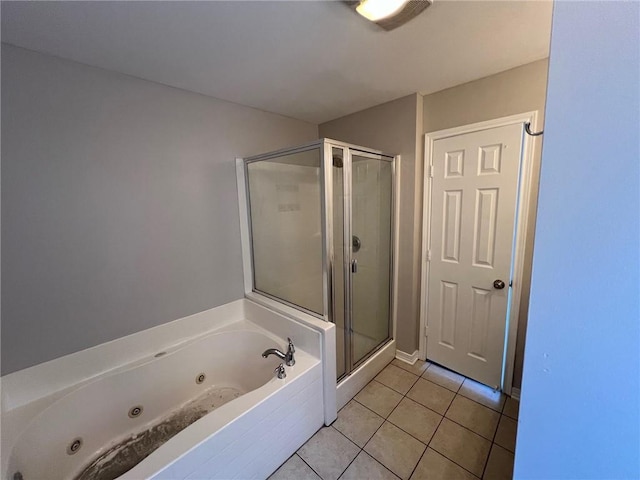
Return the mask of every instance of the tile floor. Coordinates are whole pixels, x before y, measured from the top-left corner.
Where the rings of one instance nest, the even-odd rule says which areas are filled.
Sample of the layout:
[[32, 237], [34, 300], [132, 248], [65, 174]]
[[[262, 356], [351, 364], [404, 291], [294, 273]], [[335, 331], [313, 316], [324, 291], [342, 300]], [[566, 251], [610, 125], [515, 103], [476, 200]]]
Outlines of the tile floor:
[[322, 428], [276, 471], [268, 480], [369, 480], [426, 479], [430, 480], [479, 479], [499, 480], [512, 478], [519, 403], [487, 387], [434, 364], [419, 361], [413, 366], [395, 359], [350, 401], [338, 414], [338, 418], [331, 426]]

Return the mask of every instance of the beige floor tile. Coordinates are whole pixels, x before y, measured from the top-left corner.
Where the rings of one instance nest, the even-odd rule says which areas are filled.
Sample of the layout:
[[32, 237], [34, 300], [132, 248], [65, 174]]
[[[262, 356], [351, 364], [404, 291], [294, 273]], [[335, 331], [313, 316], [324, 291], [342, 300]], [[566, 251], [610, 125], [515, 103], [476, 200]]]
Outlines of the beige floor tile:
[[296, 454], [295, 454], [275, 471], [267, 480], [320, 480], [320, 477]]
[[517, 428], [517, 421], [503, 415], [502, 414], [495, 437], [494, 442], [512, 452], [515, 452], [515, 448]]
[[405, 397], [399, 404], [388, 418], [389, 421], [402, 429], [424, 443], [428, 445], [442, 418], [442, 416], [427, 408]]
[[462, 467], [479, 477], [481, 476], [491, 447], [491, 442], [463, 427], [445, 418], [444, 418], [437, 430], [430, 444], [430, 447]]
[[362, 448], [382, 424], [385, 420], [378, 415], [354, 400], [352, 400], [339, 411], [337, 420], [331, 425], [356, 444]]
[[297, 452], [300, 457], [320, 475], [323, 480], [337, 480], [352, 460], [356, 457], [360, 450], [357, 446], [332, 427], [325, 427], [321, 429], [304, 445]]
[[446, 417], [488, 439], [492, 442], [500, 418], [500, 414], [461, 395], [457, 395], [446, 413]]
[[512, 480], [513, 476], [514, 458], [514, 454], [495, 444], [492, 447], [484, 474], [483, 479], [490, 480]]
[[451, 403], [455, 395], [456, 394], [447, 389], [421, 378], [416, 383], [407, 394], [407, 397], [443, 415]]
[[499, 391], [495, 391], [489, 387], [474, 381], [470, 379], [466, 379], [463, 383], [458, 393], [498, 412], [501, 412], [505, 401], [505, 395]]
[[382, 464], [394, 473], [403, 479], [408, 479], [416, 466], [426, 447], [425, 445], [389, 422], [385, 422], [379, 430], [374, 435], [365, 447], [365, 451]]
[[372, 381], [359, 392], [355, 397], [356, 401], [362, 404], [376, 413], [386, 418], [402, 399], [402, 395], [374, 380]]
[[476, 477], [458, 465], [452, 462], [448, 459], [428, 447], [411, 477], [411, 480], [476, 480]]
[[510, 397], [507, 397], [505, 403], [504, 408], [502, 413], [507, 416], [516, 420], [518, 419], [519, 411], [519, 401], [514, 399]]
[[405, 370], [390, 364], [381, 371], [375, 378], [375, 380], [404, 395], [407, 393], [419, 377]]
[[390, 363], [393, 365], [403, 369], [409, 372], [419, 376], [423, 374], [424, 372], [431, 364], [430, 362], [425, 362], [421, 360], [417, 360], [415, 364], [412, 365], [396, 358]]
[[455, 392], [457, 392], [465, 379], [465, 377], [459, 374], [434, 364], [433, 364], [423, 373], [422, 377], [430, 381]]
[[360, 453], [347, 469], [344, 474], [340, 477], [340, 480], [398, 480], [398, 477], [362, 450]]

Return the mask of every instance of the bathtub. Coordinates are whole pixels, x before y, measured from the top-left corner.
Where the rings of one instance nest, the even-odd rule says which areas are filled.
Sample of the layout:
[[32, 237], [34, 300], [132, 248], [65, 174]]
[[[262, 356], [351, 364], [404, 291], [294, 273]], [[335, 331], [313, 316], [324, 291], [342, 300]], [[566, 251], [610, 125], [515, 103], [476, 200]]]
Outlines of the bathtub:
[[[170, 419], [188, 423], [184, 414], [193, 411], [193, 401], [199, 398], [215, 408], [168, 439], [132, 468], [113, 477], [121, 479], [228, 478], [266, 478], [316, 431], [333, 416], [333, 412], [327, 413], [325, 397], [333, 393], [326, 391], [327, 368], [322, 362], [326, 345], [323, 338], [332, 326], [301, 323], [243, 299], [231, 319], [197, 323], [217, 326], [171, 345], [156, 342], [159, 349], [153, 353], [100, 373], [3, 413], [3, 427], [8, 425], [8, 432], [3, 434], [3, 478], [37, 479], [75, 479], [93, 462], [114, 447], [155, 426]], [[286, 377], [280, 380], [273, 371], [282, 362], [274, 357], [262, 358], [261, 353], [270, 347], [286, 348], [286, 336], [291, 336], [296, 344], [295, 366], [285, 367]], [[83, 359], [90, 363], [105, 354], [89, 356], [90, 350], [73, 355], [75, 363]], [[149, 335], [136, 334], [140, 343], [152, 341]], [[19, 382], [7, 382], [12, 390]], [[117, 351], [112, 344], [101, 347]], [[63, 360], [54, 360], [63, 368]], [[23, 374], [23, 379], [34, 379]]]

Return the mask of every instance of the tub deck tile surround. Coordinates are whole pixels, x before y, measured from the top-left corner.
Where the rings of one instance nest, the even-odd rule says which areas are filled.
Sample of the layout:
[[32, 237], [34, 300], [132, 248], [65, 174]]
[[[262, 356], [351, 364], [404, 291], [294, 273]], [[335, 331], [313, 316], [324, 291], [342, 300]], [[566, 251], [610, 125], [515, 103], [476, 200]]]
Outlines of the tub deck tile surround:
[[[365, 479], [396, 480], [401, 478], [412, 480], [506, 480], [512, 478], [519, 403], [472, 380], [428, 362], [417, 362], [414, 366], [395, 360], [384, 370], [338, 413], [338, 419], [329, 427], [324, 427], [272, 475], [269, 480], [297, 480], [301, 479], [342, 480]], [[332, 458], [337, 445], [350, 445], [341, 454], [340, 459]], [[400, 378], [389, 378], [389, 373], [398, 373], [395, 368], [405, 370]], [[313, 463], [305, 462], [311, 445], [313, 445]], [[321, 441], [326, 438], [337, 439], [336, 435], [343, 436], [344, 441], [332, 442]], [[327, 458], [328, 465], [324, 464], [323, 458]]]

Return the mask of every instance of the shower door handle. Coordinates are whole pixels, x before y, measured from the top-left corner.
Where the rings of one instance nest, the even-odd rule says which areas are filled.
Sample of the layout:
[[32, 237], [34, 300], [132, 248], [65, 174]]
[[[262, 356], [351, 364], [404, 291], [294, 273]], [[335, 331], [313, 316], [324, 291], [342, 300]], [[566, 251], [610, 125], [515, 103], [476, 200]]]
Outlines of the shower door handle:
[[351, 262], [351, 272], [353, 273], [357, 273], [358, 266], [357, 265], [357, 259], [353, 259]]

